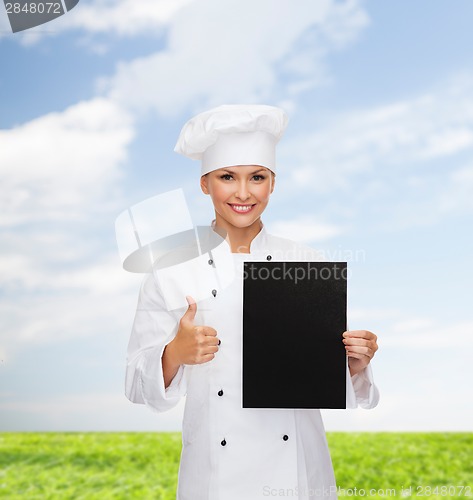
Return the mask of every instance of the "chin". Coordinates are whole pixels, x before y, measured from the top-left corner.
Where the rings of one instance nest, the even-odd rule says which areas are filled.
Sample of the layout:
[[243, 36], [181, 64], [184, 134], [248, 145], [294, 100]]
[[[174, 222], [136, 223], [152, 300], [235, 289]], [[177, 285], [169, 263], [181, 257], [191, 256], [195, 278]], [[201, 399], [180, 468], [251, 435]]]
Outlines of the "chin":
[[253, 223], [254, 224], [257, 219], [253, 219], [255, 220], [247, 221], [238, 221], [230, 223], [235, 227], [242, 228], [250, 227]]
[[261, 215], [262, 214], [254, 214], [249, 218], [232, 218], [230, 223], [236, 227], [244, 228], [248, 227], [252, 225], [260, 219]]
[[256, 222], [260, 217], [260, 215], [253, 216], [250, 218], [244, 218], [240, 216], [235, 217], [231, 216], [227, 217], [220, 214], [221, 219], [226, 223], [234, 227], [239, 228], [246, 228], [250, 226]]

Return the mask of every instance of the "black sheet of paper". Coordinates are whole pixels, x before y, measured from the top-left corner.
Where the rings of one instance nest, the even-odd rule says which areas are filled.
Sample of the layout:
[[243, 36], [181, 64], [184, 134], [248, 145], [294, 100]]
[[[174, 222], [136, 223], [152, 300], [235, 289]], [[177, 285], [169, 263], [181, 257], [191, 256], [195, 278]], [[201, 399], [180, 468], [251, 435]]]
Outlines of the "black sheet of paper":
[[346, 330], [347, 266], [346, 262], [244, 262], [243, 312], [243, 408], [346, 408], [346, 354], [341, 334]]

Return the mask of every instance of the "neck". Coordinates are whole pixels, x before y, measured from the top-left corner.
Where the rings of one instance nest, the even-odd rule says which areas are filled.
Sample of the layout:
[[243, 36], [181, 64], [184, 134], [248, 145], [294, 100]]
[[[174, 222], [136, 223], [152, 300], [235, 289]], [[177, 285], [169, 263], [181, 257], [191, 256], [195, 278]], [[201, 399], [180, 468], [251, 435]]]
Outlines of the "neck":
[[260, 217], [249, 226], [240, 228], [229, 224], [224, 220], [223, 220], [217, 212], [215, 220], [215, 226], [224, 230], [227, 234], [226, 238], [230, 245], [232, 253], [250, 253], [250, 246], [252, 241], [260, 231], [262, 227], [262, 223]]

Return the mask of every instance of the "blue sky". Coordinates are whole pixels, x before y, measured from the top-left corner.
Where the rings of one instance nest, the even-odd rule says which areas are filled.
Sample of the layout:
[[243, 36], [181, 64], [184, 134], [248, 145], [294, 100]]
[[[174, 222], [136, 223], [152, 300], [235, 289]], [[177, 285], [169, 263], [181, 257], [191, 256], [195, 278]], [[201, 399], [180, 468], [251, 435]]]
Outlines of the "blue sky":
[[450, 4], [439, 0], [399, 1], [271, 0], [249, 1], [186, 0], [82, 1], [71, 12], [47, 24], [23, 33], [10, 34], [4, 7], [0, 5], [0, 287], [0, 430], [113, 430], [178, 429], [182, 407], [160, 416], [127, 401], [123, 394], [125, 355], [141, 277], [121, 270], [114, 235], [114, 219], [123, 209], [157, 193], [183, 187], [195, 224], [208, 224], [213, 216], [209, 199], [198, 191], [199, 165], [172, 152], [182, 124], [195, 113], [223, 103], [264, 103], [282, 106], [290, 116], [288, 131], [279, 145], [277, 187], [263, 220], [272, 233], [296, 239], [340, 257], [356, 252], [363, 257], [350, 261], [349, 325], [378, 333], [380, 349], [372, 364], [382, 397], [379, 407], [371, 411], [324, 411], [327, 429], [348, 430], [473, 430], [472, 371], [468, 347], [473, 331], [471, 306], [473, 182], [473, 119], [472, 2], [463, 0]]

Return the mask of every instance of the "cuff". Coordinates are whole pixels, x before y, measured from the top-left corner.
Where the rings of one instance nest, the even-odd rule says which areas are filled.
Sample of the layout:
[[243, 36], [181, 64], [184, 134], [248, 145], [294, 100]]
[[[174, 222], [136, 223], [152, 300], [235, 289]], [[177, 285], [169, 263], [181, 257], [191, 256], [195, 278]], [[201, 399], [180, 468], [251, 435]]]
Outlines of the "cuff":
[[365, 409], [371, 409], [378, 405], [379, 398], [379, 392], [374, 382], [371, 365], [370, 363], [360, 372], [354, 376], [350, 376], [347, 357], [347, 380], [346, 403], [346, 408], [355, 408], [359, 406]]
[[178, 371], [173, 379], [167, 388], [165, 388], [162, 366], [162, 356], [167, 343], [148, 350], [143, 357], [143, 362], [141, 372], [140, 382], [143, 399], [146, 405], [155, 411], [160, 412], [168, 410], [177, 405], [180, 399], [186, 394], [187, 384], [186, 370], [184, 365], [180, 366]]

